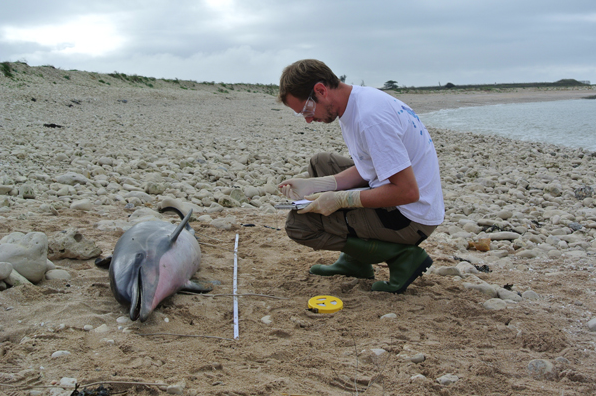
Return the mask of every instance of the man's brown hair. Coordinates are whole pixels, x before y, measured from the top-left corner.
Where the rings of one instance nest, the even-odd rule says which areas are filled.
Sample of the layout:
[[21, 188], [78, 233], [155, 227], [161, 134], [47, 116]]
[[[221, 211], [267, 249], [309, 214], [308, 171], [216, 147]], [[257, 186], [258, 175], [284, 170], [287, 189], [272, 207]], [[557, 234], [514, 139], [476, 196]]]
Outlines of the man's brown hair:
[[314, 59], [298, 60], [284, 69], [280, 78], [280, 84], [278, 100], [286, 104], [287, 97], [288, 93], [300, 100], [306, 100], [311, 93], [315, 84], [321, 82], [328, 88], [334, 89], [339, 86], [340, 80], [325, 63]]

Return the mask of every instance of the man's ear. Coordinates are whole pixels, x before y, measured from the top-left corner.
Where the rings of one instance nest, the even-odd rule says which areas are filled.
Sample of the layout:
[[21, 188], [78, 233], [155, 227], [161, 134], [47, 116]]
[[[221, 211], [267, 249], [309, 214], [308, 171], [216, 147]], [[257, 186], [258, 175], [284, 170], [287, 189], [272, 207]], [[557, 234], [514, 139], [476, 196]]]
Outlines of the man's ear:
[[313, 90], [321, 97], [327, 97], [328, 92], [328, 88], [321, 82], [317, 82], [313, 88]]

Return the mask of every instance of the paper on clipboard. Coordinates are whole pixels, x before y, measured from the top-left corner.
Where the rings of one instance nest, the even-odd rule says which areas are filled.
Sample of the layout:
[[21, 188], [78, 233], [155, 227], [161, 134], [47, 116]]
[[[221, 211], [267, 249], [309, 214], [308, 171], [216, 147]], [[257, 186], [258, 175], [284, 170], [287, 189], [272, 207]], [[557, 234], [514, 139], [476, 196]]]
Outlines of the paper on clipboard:
[[314, 202], [305, 199], [286, 203], [278, 204], [274, 206], [277, 209], [282, 209], [299, 210], [305, 208], [309, 203]]

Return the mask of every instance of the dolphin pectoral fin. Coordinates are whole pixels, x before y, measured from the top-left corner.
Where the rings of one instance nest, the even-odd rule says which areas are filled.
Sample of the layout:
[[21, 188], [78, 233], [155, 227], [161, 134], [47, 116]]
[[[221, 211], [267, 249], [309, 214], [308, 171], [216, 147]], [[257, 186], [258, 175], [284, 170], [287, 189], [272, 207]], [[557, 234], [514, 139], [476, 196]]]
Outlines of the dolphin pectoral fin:
[[97, 258], [95, 261], [95, 265], [101, 268], [108, 269], [110, 265], [112, 260], [112, 256], [111, 255], [101, 259], [103, 258]]
[[192, 281], [188, 280], [181, 290], [198, 293], [204, 293], [212, 291], [213, 289], [212, 285], [207, 281], [203, 281], [199, 280]]

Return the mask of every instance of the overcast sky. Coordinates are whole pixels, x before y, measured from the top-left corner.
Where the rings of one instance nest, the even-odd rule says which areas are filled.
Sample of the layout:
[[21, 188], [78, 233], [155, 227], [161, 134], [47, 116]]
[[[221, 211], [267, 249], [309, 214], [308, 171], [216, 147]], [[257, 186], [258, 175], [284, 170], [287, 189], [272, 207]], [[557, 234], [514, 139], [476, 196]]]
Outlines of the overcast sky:
[[379, 87], [389, 80], [396, 80], [400, 86], [424, 86], [450, 83], [459, 84], [525, 82], [550, 82], [565, 78], [589, 80], [596, 85], [596, 0], [418, 0], [414, 1], [386, 0], [169, 0], [21, 0], [13, 1], [3, 0], [0, 6], [0, 61], [26, 61], [30, 66], [51, 65], [67, 70], [73, 69], [106, 73], [117, 72], [160, 78], [172, 78], [233, 83], [278, 83], [282, 68], [298, 59], [317, 58], [328, 64], [338, 76], [347, 75], [346, 83]]

